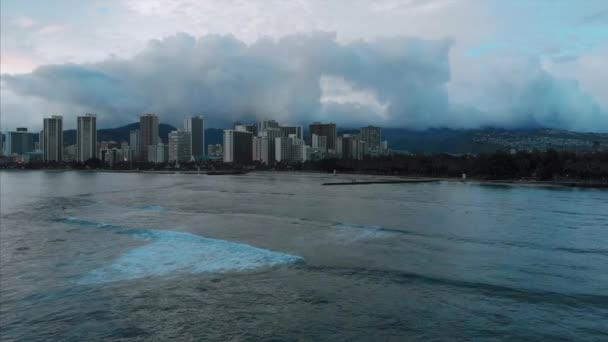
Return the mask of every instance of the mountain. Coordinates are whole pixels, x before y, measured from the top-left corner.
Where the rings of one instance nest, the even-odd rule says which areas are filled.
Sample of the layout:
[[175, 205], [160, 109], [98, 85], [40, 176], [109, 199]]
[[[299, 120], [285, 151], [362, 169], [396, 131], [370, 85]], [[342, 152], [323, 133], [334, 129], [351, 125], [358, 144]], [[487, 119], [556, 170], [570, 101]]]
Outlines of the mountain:
[[[387, 141], [390, 149], [398, 151], [407, 151], [413, 153], [449, 153], [456, 154], [471, 153], [475, 154], [495, 152], [499, 150], [506, 151], [513, 149], [520, 151], [536, 149], [543, 150], [551, 148], [568, 151], [587, 152], [601, 149], [608, 150], [608, 133], [584, 133], [550, 129], [511, 130], [487, 128], [489, 129], [431, 129], [419, 131], [401, 128], [383, 128], [383, 139]], [[129, 141], [129, 131], [139, 129], [139, 123], [133, 123], [128, 125], [116, 128], [98, 130], [98, 141]], [[209, 128], [205, 130], [206, 145], [223, 143], [223, 129]], [[162, 141], [166, 144], [169, 132], [177, 128], [167, 124], [159, 124], [159, 131]], [[64, 145], [71, 145], [76, 143], [76, 130], [66, 130], [64, 134]], [[338, 130], [339, 134], [358, 134], [358, 129], [343, 128]]]
[[[135, 122], [118, 128], [112, 128], [100, 129], [97, 131], [98, 141], [111, 141], [122, 142], [124, 141], [129, 142], [129, 135], [130, 131], [139, 129], [139, 123]], [[205, 130], [205, 136], [206, 144], [221, 144], [223, 137], [223, 129], [210, 128]], [[168, 135], [169, 133], [177, 128], [167, 124], [160, 123], [159, 126], [159, 134], [163, 143], [167, 143]], [[77, 133], [75, 129], [64, 131], [64, 144], [65, 146], [76, 144], [77, 137]]]
[[[97, 132], [97, 137], [98, 141], [115, 141], [120, 143], [124, 141], [129, 142], [130, 136], [129, 138], [130, 131], [139, 129], [139, 123], [132, 123], [121, 127], [105, 129], [99, 129]], [[167, 140], [169, 132], [175, 130], [176, 128], [170, 125], [161, 123], [159, 126], [159, 134], [163, 143], [167, 143]], [[76, 129], [64, 131], [64, 146], [76, 144], [77, 137], [76, 136]]]
[[552, 148], [558, 150], [580, 152], [589, 152], [601, 149], [608, 150], [608, 133], [588, 133], [572, 132], [563, 130], [547, 129], [514, 130], [496, 129], [469, 129], [465, 130], [443, 129], [432, 129], [419, 131], [397, 128], [384, 128], [382, 138], [388, 141], [389, 148], [396, 150], [402, 150], [414, 153], [452, 153], [456, 154], [469, 153], [489, 153], [501, 150], [506, 151], [513, 149], [517, 151], [537, 150], [546, 150]]

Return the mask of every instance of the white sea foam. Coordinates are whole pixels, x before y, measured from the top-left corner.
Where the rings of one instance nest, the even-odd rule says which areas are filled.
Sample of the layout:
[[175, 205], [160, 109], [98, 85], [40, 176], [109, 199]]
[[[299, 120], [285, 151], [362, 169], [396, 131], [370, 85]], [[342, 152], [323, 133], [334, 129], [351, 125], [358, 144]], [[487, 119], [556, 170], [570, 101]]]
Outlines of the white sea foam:
[[[296, 263], [304, 260], [301, 257], [267, 250], [244, 244], [215, 239], [211, 239], [188, 233], [149, 229], [132, 229], [110, 226], [118, 229], [116, 233], [124, 233], [148, 241], [148, 244], [132, 249], [116, 259], [111, 264], [92, 271], [79, 281], [80, 284], [97, 284], [155, 276], [164, 276], [176, 273], [213, 273], [236, 272]], [[72, 218], [63, 221], [88, 226], [98, 227], [97, 223]]]

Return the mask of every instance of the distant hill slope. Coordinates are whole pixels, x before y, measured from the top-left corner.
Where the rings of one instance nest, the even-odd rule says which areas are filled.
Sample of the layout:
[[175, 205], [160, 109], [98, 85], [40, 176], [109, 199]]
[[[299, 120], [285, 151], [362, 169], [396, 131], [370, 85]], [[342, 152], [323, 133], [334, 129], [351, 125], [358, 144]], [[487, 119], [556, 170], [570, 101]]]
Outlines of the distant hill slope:
[[[132, 123], [121, 127], [105, 129], [99, 129], [97, 133], [98, 135], [98, 141], [111, 141], [122, 142], [124, 141], [129, 142], [129, 135], [130, 131], [139, 129], [139, 123]], [[210, 128], [205, 130], [206, 139], [205, 139], [207, 144], [221, 144], [223, 136], [223, 129]], [[176, 129], [176, 128], [170, 125], [161, 123], [159, 126], [159, 134], [163, 143], [167, 143], [168, 133]], [[76, 130], [73, 129], [64, 131], [64, 146], [76, 144], [77, 137], [76, 136]]]
[[441, 129], [431, 129], [423, 131], [417, 131], [395, 128], [385, 128], [383, 132], [383, 139], [387, 140], [390, 148], [396, 150], [404, 150], [414, 153], [452, 153], [456, 154], [467, 153], [487, 153], [499, 150], [507, 151], [513, 149], [518, 151], [535, 149], [544, 150], [552, 148], [560, 150], [585, 152], [603, 149], [608, 151], [608, 134], [602, 133], [582, 133], [551, 129], [515, 130], [493, 129], [477, 129], [463, 130]]
[[[139, 123], [133, 123], [118, 128], [100, 129], [97, 131], [98, 141], [115, 141], [120, 143], [124, 141], [129, 142], [130, 136], [129, 138], [130, 131], [139, 129]], [[170, 125], [161, 123], [159, 126], [159, 134], [163, 143], [167, 143], [167, 139], [169, 132], [176, 129], [176, 128]], [[73, 129], [64, 131], [64, 145], [69, 145], [76, 144], [77, 137], [76, 136], [76, 130]]]
[[[582, 133], [550, 129], [516, 130], [492, 129], [471, 129], [465, 130], [443, 129], [432, 129], [420, 131], [401, 128], [383, 128], [383, 139], [387, 140], [390, 149], [415, 153], [451, 153], [455, 154], [470, 153], [488, 153], [500, 150], [507, 151], [511, 149], [521, 150], [554, 148], [558, 150], [583, 151], [589, 151], [601, 149], [608, 150], [608, 134], [590, 133]], [[129, 131], [139, 129], [139, 123], [133, 123], [128, 125], [116, 128], [98, 130], [98, 141], [129, 141]], [[205, 129], [206, 137], [206, 144], [223, 144], [223, 129], [213, 128]], [[159, 124], [159, 131], [162, 142], [167, 143], [167, 135], [176, 128], [167, 124]], [[64, 134], [64, 145], [71, 145], [76, 143], [76, 130], [66, 130]], [[359, 129], [339, 129], [337, 133], [357, 133]]]

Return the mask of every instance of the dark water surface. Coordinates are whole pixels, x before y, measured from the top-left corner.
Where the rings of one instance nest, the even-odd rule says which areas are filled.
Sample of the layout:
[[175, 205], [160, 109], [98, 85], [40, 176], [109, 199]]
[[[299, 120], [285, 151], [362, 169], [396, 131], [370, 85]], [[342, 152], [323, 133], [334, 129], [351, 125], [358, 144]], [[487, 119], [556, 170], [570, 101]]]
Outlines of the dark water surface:
[[139, 341], [164, 340], [327, 340], [336, 341], [395, 340], [462, 340], [503, 341], [608, 340], [608, 191], [491, 186], [454, 183], [422, 184], [397, 184], [333, 187], [321, 186], [330, 176], [260, 173], [237, 176], [127, 174], [31, 171], [27, 172], [1, 172], [0, 289], [1, 340], [98, 340], [110, 338]]

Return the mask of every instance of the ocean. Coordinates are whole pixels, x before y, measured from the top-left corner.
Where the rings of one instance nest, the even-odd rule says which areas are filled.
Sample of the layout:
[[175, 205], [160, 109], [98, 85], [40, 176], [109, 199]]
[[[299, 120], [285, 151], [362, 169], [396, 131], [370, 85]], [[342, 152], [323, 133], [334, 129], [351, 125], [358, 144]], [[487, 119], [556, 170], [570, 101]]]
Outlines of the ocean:
[[0, 176], [0, 339], [4, 341], [91, 341], [116, 338], [124, 341], [187, 340], [214, 341], [450, 341], [467, 340], [490, 341], [603, 341], [608, 340], [608, 190], [549, 187], [503, 186], [455, 182], [408, 184], [384, 184], [325, 187], [321, 183], [349, 178], [337, 175], [260, 172], [233, 176], [26, 171], [1, 171]]

